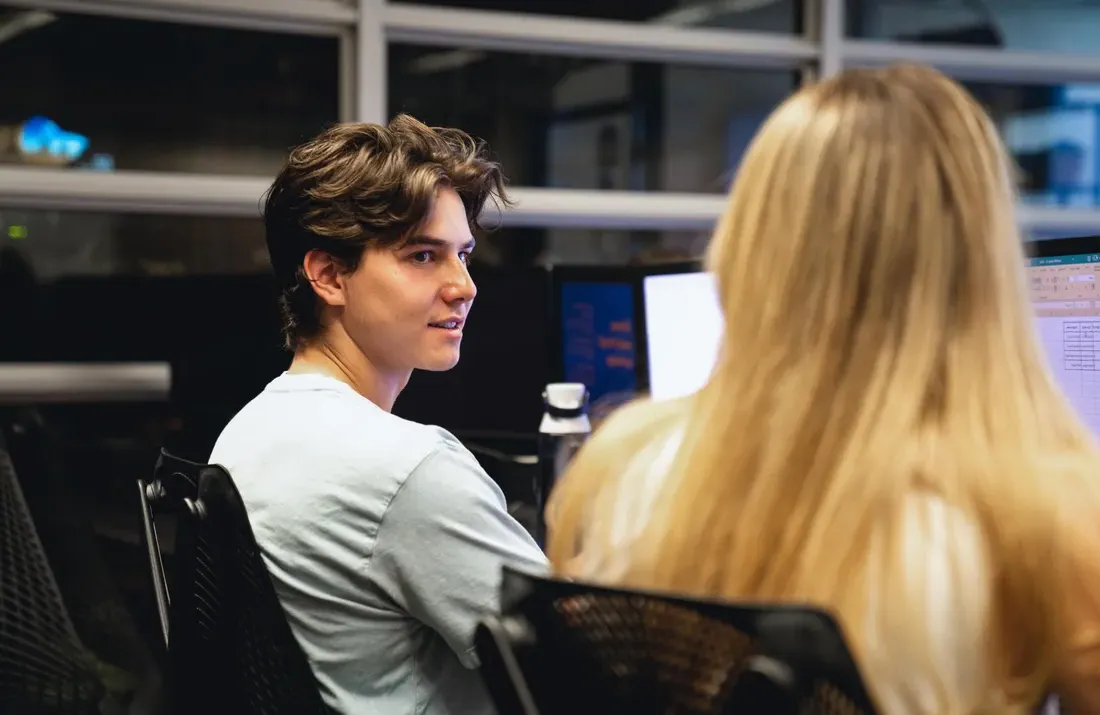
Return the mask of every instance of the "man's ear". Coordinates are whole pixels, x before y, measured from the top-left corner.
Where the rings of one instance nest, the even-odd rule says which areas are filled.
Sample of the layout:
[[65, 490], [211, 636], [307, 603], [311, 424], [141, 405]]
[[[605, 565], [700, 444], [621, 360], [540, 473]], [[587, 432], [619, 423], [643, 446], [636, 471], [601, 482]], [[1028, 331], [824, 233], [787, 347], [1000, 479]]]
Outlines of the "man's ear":
[[325, 303], [332, 306], [344, 306], [346, 302], [344, 272], [341, 264], [329, 254], [320, 250], [311, 250], [305, 256], [303, 262], [303, 271], [315, 294]]

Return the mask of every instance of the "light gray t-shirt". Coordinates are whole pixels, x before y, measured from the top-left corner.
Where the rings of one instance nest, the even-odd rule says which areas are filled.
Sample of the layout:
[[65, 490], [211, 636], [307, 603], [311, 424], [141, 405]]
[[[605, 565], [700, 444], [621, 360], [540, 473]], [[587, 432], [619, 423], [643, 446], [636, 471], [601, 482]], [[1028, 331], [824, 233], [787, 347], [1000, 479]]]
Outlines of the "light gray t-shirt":
[[345, 715], [478, 715], [493, 712], [477, 671], [472, 639], [478, 620], [497, 608], [501, 565], [537, 572], [546, 570], [545, 558], [529, 534], [508, 513], [502, 492], [455, 437], [443, 429], [414, 423], [389, 414], [337, 379], [315, 374], [283, 374], [237, 414], [220, 435], [210, 461], [228, 468], [243, 498], [253, 528], [291, 626], [312, 665], [327, 703]]

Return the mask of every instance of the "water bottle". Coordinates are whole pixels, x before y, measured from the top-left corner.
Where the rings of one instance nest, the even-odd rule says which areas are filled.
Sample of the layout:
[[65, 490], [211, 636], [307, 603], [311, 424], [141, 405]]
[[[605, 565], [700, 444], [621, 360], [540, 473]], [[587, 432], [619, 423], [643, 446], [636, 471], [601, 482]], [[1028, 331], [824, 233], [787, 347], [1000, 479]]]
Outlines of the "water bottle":
[[544, 413], [539, 430], [539, 469], [535, 489], [537, 515], [535, 536], [540, 546], [544, 546], [546, 532], [544, 510], [550, 493], [555, 483], [591, 432], [591, 426], [588, 414], [588, 391], [582, 383], [553, 383], [547, 385], [543, 393]]

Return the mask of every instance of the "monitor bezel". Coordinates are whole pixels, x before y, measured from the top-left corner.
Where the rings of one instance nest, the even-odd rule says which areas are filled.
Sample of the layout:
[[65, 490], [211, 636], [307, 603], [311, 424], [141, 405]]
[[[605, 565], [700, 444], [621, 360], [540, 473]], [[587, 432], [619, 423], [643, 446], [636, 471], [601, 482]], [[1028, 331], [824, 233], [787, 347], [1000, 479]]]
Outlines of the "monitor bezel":
[[1095, 254], [1100, 253], [1100, 235], [1090, 235], [1031, 241], [1026, 248], [1026, 254], [1028, 258], [1040, 258]]

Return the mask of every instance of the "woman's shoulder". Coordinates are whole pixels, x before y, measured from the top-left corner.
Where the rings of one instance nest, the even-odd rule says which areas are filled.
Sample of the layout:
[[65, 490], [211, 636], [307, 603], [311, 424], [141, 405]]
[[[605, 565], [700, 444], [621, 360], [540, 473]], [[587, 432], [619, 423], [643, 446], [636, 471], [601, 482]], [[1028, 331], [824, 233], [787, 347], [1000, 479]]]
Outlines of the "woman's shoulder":
[[590, 442], [599, 447], [609, 447], [622, 444], [623, 440], [634, 440], [641, 439], [649, 443], [656, 436], [670, 433], [680, 427], [689, 412], [690, 404], [688, 400], [683, 399], [664, 401], [654, 401], [648, 398], [641, 398], [622, 405], [597, 423]]

